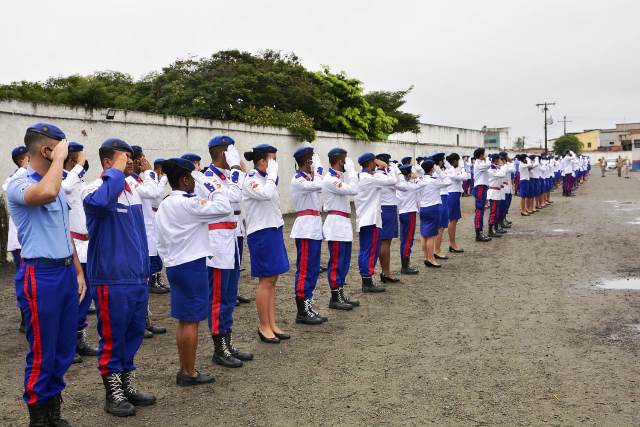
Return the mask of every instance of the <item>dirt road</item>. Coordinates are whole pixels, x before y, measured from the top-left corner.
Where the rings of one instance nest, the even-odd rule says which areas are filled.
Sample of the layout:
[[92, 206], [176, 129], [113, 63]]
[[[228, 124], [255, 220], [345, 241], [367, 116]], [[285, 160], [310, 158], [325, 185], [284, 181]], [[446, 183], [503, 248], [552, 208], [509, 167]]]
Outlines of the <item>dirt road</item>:
[[[640, 225], [640, 176], [627, 180], [612, 176], [602, 179], [594, 174], [589, 183], [579, 190], [579, 196], [567, 199], [554, 194], [556, 205], [526, 219], [512, 212], [513, 230], [505, 238], [481, 245], [472, 241], [470, 197], [463, 200], [465, 217], [458, 229], [466, 253], [447, 261], [444, 269], [403, 278], [403, 283], [389, 286], [385, 295], [360, 295], [355, 249], [349, 285], [363, 306], [350, 313], [329, 311], [326, 278], [322, 276], [316, 303], [331, 319], [322, 327], [307, 327], [294, 324], [292, 272], [283, 277], [278, 286], [279, 314], [283, 325], [294, 337], [280, 346], [262, 344], [257, 341], [255, 308], [252, 303], [237, 309], [235, 332], [242, 347], [254, 351], [256, 358], [242, 369], [228, 370], [210, 364], [211, 344], [204, 324], [201, 330], [199, 367], [216, 374], [216, 384], [187, 390], [175, 386], [177, 359], [173, 335], [175, 322], [168, 317], [168, 296], [151, 296], [154, 322], [170, 327], [169, 334], [145, 341], [137, 361], [139, 383], [159, 397], [156, 407], [139, 409], [138, 416], [124, 420], [105, 415], [102, 409], [103, 391], [94, 359], [70, 368], [64, 407], [65, 416], [79, 426], [208, 425], [545, 425], [640, 425], [640, 291], [599, 289], [595, 286], [601, 279], [640, 276], [637, 254]], [[11, 271], [2, 273], [0, 327], [0, 425], [25, 425], [25, 410], [21, 400], [25, 339], [17, 333], [17, 317]], [[253, 282], [245, 273], [241, 287], [245, 296], [253, 293]], [[398, 243], [394, 242], [394, 268], [399, 270]], [[92, 342], [96, 340], [94, 318], [89, 329]], [[295, 266], [295, 248], [289, 244], [290, 258]]]

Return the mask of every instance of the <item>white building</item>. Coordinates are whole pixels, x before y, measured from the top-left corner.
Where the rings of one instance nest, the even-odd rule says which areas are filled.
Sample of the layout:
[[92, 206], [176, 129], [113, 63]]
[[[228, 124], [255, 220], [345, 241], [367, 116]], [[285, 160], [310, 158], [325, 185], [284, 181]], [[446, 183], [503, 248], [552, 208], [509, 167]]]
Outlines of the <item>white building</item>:
[[419, 133], [408, 132], [389, 135], [389, 141], [395, 141], [410, 142], [428, 145], [440, 145], [465, 148], [471, 148], [484, 147], [496, 149], [508, 149], [512, 148], [512, 142], [510, 138], [510, 128], [491, 128], [473, 129], [421, 123]]

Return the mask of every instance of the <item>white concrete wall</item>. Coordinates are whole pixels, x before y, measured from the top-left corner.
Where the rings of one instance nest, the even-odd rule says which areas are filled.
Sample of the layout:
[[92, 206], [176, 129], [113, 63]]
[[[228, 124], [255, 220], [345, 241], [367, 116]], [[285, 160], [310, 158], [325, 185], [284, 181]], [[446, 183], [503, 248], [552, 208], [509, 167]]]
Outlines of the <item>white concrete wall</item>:
[[[74, 140], [84, 145], [90, 164], [88, 178], [93, 179], [99, 175], [98, 147], [106, 138], [119, 137], [132, 144], [142, 146], [149, 160], [161, 157], [166, 158], [180, 155], [186, 152], [195, 152], [202, 156], [206, 165], [208, 160], [207, 142], [214, 135], [226, 134], [233, 137], [241, 153], [258, 144], [268, 143], [277, 147], [281, 181], [279, 188], [283, 212], [291, 211], [289, 191], [289, 182], [295, 167], [292, 155], [295, 150], [304, 144], [297, 141], [286, 129], [280, 128], [252, 126], [238, 123], [158, 115], [138, 112], [117, 111], [114, 120], [105, 120], [105, 110], [91, 110], [54, 105], [35, 104], [13, 101], [0, 101], [0, 152], [5, 154], [5, 161], [0, 162], [0, 176], [6, 177], [16, 169], [9, 156], [13, 148], [22, 144], [26, 127], [37, 122], [48, 122], [59, 126], [66, 134], [69, 140]], [[460, 147], [453, 148], [448, 144], [427, 146], [413, 142], [367, 142], [356, 140], [344, 134], [318, 132], [316, 141], [311, 144], [320, 155], [323, 162], [327, 166], [326, 152], [337, 146], [343, 147], [354, 160], [360, 154], [367, 151], [376, 153], [387, 152], [396, 160], [408, 155], [414, 157], [442, 151], [449, 153], [454, 151], [460, 154], [470, 154], [477, 145], [475, 138], [461, 139]], [[475, 145], [464, 147], [463, 141]], [[453, 131], [443, 130], [443, 135]]]
[[416, 142], [422, 144], [437, 145], [458, 147], [458, 141], [460, 147], [484, 147], [484, 135], [481, 130], [451, 127], [431, 124], [420, 123], [420, 132], [416, 134], [410, 132], [394, 134], [390, 135], [389, 140], [398, 141], [405, 141]]

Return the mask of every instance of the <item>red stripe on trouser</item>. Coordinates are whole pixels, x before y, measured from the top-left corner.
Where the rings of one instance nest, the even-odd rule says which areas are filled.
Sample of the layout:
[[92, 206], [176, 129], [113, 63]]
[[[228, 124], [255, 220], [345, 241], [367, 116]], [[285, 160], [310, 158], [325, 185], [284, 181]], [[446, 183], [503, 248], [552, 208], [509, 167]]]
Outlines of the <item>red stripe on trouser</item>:
[[416, 213], [414, 212], [410, 214], [410, 218], [408, 230], [408, 235], [406, 239], [405, 240], [404, 257], [409, 257], [410, 250], [412, 246], [415, 232], [415, 227]]
[[337, 272], [339, 264], [339, 241], [334, 241], [331, 245], [331, 260], [329, 280], [330, 289], [338, 289], [339, 285], [337, 282]]
[[308, 239], [300, 239], [300, 256], [298, 276], [298, 280], [296, 286], [296, 297], [304, 299], [305, 297], [305, 283], [308, 271]]
[[[26, 387], [26, 391], [29, 396], [28, 405], [31, 406], [36, 405], [38, 396], [34, 389], [35, 385], [40, 377], [42, 360], [42, 351], [37, 300], [37, 285], [35, 275], [35, 266], [26, 266], [24, 285], [23, 289], [28, 302], [31, 313], [31, 323], [33, 335], [33, 342], [32, 347], [33, 357], [31, 370]], [[29, 291], [29, 284], [31, 288]]]
[[221, 270], [217, 268], [213, 268], [212, 287], [211, 326], [211, 332], [212, 336], [217, 336], [220, 332], [220, 321], [221, 299], [221, 284], [222, 274]]
[[498, 208], [497, 203], [499, 203], [495, 200], [491, 200], [490, 203], [490, 212], [489, 223], [490, 225], [494, 225], [496, 220], [497, 212]]
[[369, 274], [374, 274], [375, 269], [376, 253], [377, 246], [379, 235], [378, 227], [374, 225], [373, 229], [372, 242], [372, 246], [370, 255], [369, 260]]
[[476, 206], [480, 201], [484, 205], [483, 196], [484, 186], [476, 186], [476, 204], [475, 219], [474, 223], [476, 231], [482, 229], [482, 221], [481, 217], [484, 206], [482, 208]]
[[101, 336], [103, 341], [102, 352], [98, 364], [99, 371], [101, 375], [108, 375], [110, 372], [109, 364], [113, 355], [113, 343], [112, 332], [109, 309], [109, 289], [107, 285], [100, 285], [96, 287], [98, 295], [98, 301], [101, 320]]

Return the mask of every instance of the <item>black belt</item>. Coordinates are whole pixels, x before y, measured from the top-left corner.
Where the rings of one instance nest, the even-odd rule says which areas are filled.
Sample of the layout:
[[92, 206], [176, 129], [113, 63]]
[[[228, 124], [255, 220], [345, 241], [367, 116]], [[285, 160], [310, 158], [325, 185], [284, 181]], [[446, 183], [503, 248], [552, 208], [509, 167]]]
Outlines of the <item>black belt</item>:
[[22, 260], [28, 263], [41, 263], [56, 266], [68, 266], [72, 264], [73, 260], [73, 256], [68, 256], [70, 257], [57, 259], [47, 258], [33, 258], [28, 259], [26, 258]]

